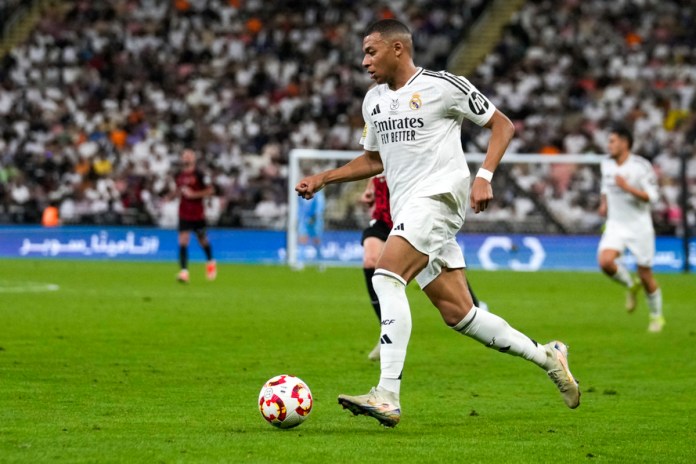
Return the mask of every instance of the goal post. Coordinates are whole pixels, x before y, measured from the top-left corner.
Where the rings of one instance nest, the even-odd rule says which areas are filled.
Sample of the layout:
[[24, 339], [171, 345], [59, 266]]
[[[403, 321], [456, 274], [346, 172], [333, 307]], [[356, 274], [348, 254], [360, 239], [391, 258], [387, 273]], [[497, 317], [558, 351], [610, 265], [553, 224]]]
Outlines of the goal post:
[[[507, 233], [527, 232], [542, 233], [587, 233], [594, 224], [590, 222], [583, 227], [582, 208], [573, 215], [566, 212], [562, 201], [583, 202], [599, 197], [599, 165], [606, 156], [594, 154], [567, 154], [551, 155], [511, 153], [505, 155], [493, 181], [496, 199], [491, 210], [481, 215], [467, 215], [466, 232]], [[361, 261], [360, 233], [369, 223], [369, 212], [358, 205], [359, 194], [365, 186], [365, 181], [359, 185], [337, 184], [324, 189], [326, 197], [325, 222], [325, 235], [336, 238], [317, 246], [318, 250], [312, 251], [311, 263], [322, 265], [358, 265]], [[294, 189], [300, 179], [310, 172], [316, 172], [342, 165], [360, 155], [363, 151], [347, 151], [308, 149], [293, 149], [289, 154], [288, 177], [288, 209], [286, 258], [289, 265], [295, 267], [305, 262], [298, 235], [298, 196]], [[581, 187], [580, 191], [571, 191], [571, 200], [559, 199], [559, 205], [553, 204], [555, 192], [551, 194], [551, 201], [535, 190], [542, 189], [577, 189]], [[484, 153], [466, 153], [466, 158], [473, 176], [485, 157]], [[506, 204], [506, 208], [500, 208], [500, 203]], [[564, 184], [557, 187], [554, 182]], [[529, 217], [523, 216], [526, 210]]]

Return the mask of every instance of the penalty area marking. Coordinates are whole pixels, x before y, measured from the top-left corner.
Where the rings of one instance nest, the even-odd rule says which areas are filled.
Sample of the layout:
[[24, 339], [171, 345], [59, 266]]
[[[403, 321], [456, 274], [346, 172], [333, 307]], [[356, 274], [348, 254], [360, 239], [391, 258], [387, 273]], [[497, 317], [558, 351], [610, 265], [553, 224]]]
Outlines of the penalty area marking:
[[50, 283], [36, 282], [15, 282], [3, 280], [0, 280], [0, 293], [28, 293], [45, 292], [56, 291], [60, 289], [59, 285]]

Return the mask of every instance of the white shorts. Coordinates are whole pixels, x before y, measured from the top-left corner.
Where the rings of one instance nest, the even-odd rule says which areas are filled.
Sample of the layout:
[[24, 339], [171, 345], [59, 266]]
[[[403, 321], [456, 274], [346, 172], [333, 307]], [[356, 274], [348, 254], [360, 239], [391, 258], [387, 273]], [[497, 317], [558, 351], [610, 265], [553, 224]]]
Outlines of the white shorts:
[[416, 249], [429, 257], [428, 265], [416, 276], [416, 280], [421, 289], [425, 287], [430, 283], [440, 274], [443, 267], [454, 269], [465, 268], [465, 262], [463, 254], [456, 240], [456, 235], [460, 230], [464, 223], [465, 206], [468, 200], [468, 189], [466, 195], [467, 201], [461, 203], [456, 200], [455, 196], [449, 193], [436, 195], [428, 197], [416, 197], [409, 200], [394, 219], [394, 225], [390, 234], [399, 236], [405, 239]]
[[615, 250], [622, 254], [627, 248], [634, 257], [637, 265], [644, 267], [652, 267], [655, 253], [655, 235], [653, 229], [635, 230], [608, 225], [601, 238], [598, 248], [599, 252], [606, 249]]

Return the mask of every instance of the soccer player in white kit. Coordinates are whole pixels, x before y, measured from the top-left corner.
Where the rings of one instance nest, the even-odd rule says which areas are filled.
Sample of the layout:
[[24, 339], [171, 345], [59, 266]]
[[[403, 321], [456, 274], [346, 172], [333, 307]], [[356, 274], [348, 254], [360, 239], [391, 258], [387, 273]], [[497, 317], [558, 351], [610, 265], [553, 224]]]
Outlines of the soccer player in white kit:
[[[658, 192], [656, 176], [650, 162], [643, 158], [630, 153], [632, 142], [632, 133], [626, 127], [616, 127], [610, 131], [608, 145], [609, 157], [602, 162], [601, 167], [602, 176], [600, 214], [607, 217], [605, 229], [598, 247], [598, 259], [600, 267], [607, 275], [627, 288], [626, 308], [630, 313], [636, 309], [636, 295], [641, 286], [644, 288], [650, 312], [649, 332], [661, 332], [665, 322], [662, 312], [662, 294], [652, 272], [652, 265], [655, 252], [655, 236], [651, 214], [651, 204], [658, 200]], [[627, 248], [636, 259], [638, 279], [634, 279], [626, 267], [617, 259]]]
[[[463, 225], [467, 203], [478, 213], [485, 210], [493, 196], [490, 181], [514, 133], [513, 123], [466, 79], [444, 72], [435, 72], [416, 67], [412, 59], [413, 45], [410, 30], [398, 21], [389, 19], [376, 22], [367, 29], [363, 41], [364, 58], [362, 64], [377, 85], [368, 91], [363, 103], [363, 114], [366, 125], [362, 139], [364, 153], [343, 166], [302, 179], [295, 187], [299, 195], [307, 199], [328, 184], [364, 179], [384, 172], [389, 182], [393, 226], [377, 264], [372, 281], [381, 305], [381, 368], [379, 384], [366, 395], [339, 395], [338, 402], [353, 413], [374, 417], [383, 425], [393, 427], [399, 422], [401, 411], [399, 397], [402, 373], [411, 329], [411, 315], [405, 287], [414, 278], [439, 311], [445, 323], [456, 331], [496, 350], [525, 358], [544, 369], [559, 389], [567, 406], [575, 409], [579, 404], [580, 390], [568, 367], [566, 346], [556, 340], [543, 346], [513, 328], [501, 318], [474, 306], [464, 276], [465, 261], [455, 237]], [[470, 189], [470, 175], [460, 141], [461, 125], [465, 118], [492, 130], [486, 157]]]

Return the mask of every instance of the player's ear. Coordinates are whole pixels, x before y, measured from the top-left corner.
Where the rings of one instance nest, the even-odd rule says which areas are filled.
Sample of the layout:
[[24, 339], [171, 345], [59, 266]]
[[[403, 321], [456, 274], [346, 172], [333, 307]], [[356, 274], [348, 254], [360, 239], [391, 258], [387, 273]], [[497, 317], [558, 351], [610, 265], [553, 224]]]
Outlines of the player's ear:
[[397, 40], [393, 42], [392, 46], [394, 50], [395, 54], [395, 56], [400, 57], [404, 50], [404, 47], [402, 42]]

